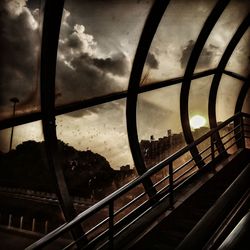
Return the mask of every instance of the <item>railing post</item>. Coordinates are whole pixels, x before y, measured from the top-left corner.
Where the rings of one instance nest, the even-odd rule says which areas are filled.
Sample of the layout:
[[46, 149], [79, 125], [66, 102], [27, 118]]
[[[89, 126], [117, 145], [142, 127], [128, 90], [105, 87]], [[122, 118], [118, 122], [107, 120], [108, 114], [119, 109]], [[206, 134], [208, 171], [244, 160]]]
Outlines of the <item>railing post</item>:
[[170, 191], [169, 196], [170, 209], [173, 209], [174, 207], [174, 191], [173, 184], [174, 186], [173, 179], [173, 163], [172, 160], [169, 164], [169, 193]]
[[241, 135], [241, 144], [242, 148], [245, 148], [245, 139], [244, 126], [244, 122], [243, 115], [242, 113], [240, 117], [240, 121]]
[[212, 161], [214, 161], [215, 157], [215, 153], [214, 142], [214, 138], [213, 133], [210, 138], [211, 142], [211, 153]]
[[114, 249], [114, 201], [112, 200], [109, 204], [109, 243], [110, 249]]

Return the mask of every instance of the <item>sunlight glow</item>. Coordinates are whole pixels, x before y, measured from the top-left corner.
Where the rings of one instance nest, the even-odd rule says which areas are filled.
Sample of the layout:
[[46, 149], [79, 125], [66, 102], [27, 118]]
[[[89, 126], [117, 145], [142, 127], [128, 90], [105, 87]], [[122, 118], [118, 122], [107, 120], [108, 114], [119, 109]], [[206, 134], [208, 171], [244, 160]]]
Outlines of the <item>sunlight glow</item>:
[[194, 115], [192, 118], [191, 116], [190, 123], [192, 129], [196, 129], [201, 127], [205, 125], [206, 124], [206, 120], [203, 116], [199, 115]]

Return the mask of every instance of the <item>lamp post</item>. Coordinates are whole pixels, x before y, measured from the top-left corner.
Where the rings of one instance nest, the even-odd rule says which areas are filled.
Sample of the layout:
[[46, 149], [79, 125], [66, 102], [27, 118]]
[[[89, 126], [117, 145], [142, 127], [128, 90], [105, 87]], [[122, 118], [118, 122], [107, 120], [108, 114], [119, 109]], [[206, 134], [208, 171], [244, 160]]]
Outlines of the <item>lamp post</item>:
[[[17, 97], [14, 97], [9, 100], [13, 103], [13, 119], [15, 116], [16, 105], [19, 101], [19, 99]], [[13, 135], [14, 131], [14, 126], [12, 126], [11, 133], [10, 141], [9, 152], [12, 148]]]

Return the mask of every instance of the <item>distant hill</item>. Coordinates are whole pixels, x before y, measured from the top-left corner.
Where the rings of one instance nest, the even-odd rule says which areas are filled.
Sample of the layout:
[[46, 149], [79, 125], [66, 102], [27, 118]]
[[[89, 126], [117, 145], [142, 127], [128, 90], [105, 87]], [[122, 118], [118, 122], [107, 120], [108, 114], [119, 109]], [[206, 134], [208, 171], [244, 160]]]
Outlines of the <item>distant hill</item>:
[[[16, 149], [4, 154], [0, 154], [0, 164], [1, 168], [0, 177], [0, 186], [15, 187], [31, 189], [49, 192], [55, 192], [55, 188], [53, 184], [53, 178], [48, 168], [44, 142], [26, 141], [16, 147]], [[115, 171], [110, 166], [109, 162], [104, 157], [89, 150], [85, 151], [79, 151], [61, 141], [58, 141], [58, 152], [67, 185], [71, 194], [77, 196], [89, 197], [93, 190], [103, 189], [106, 186], [110, 186], [115, 176]]]

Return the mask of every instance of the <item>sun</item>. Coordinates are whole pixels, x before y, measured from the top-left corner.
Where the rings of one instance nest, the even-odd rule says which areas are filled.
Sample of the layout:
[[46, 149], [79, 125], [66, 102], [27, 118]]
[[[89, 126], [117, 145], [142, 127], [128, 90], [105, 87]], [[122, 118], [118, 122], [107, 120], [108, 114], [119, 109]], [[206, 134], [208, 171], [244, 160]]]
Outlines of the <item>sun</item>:
[[192, 129], [197, 129], [205, 125], [206, 124], [206, 120], [203, 116], [199, 115], [195, 115], [193, 116], [192, 116], [190, 120], [190, 124]]

